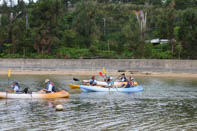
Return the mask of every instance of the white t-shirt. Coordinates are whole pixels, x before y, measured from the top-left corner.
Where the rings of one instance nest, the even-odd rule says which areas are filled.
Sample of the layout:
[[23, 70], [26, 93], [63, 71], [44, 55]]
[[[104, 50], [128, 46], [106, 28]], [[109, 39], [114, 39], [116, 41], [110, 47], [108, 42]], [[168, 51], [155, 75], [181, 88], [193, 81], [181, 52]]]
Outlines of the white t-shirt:
[[53, 85], [51, 84], [48, 85], [48, 90], [46, 90], [52, 92]]
[[11, 86], [12, 88], [15, 92], [19, 91], [19, 86], [18, 85], [12, 86], [14, 85]]

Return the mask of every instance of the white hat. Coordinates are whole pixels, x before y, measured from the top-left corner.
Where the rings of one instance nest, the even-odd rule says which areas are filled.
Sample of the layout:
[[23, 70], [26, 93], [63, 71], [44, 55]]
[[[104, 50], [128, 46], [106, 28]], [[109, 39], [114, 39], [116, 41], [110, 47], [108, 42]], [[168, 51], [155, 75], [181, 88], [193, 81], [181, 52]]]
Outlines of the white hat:
[[132, 78], [131, 76], [130, 80], [134, 80], [133, 76]]
[[50, 80], [49, 79], [45, 79], [45, 83], [48, 83]]

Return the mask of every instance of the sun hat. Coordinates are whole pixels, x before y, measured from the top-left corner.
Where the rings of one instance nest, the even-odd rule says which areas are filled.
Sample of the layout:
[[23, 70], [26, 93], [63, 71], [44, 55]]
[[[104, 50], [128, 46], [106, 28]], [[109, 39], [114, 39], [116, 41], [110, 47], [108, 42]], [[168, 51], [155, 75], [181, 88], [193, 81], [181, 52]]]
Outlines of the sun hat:
[[131, 76], [130, 80], [134, 80], [133, 76], [132, 78]]
[[50, 80], [49, 79], [45, 79], [45, 83], [48, 83]]

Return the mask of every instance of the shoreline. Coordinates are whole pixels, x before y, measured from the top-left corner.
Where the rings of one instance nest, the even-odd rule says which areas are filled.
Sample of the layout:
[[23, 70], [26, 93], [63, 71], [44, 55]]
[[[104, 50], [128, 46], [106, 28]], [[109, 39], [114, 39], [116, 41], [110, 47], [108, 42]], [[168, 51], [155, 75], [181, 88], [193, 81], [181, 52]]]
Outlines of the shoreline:
[[[12, 70], [11, 74], [14, 75], [60, 75], [77, 76], [90, 76], [92, 75], [99, 76], [99, 71], [82, 71], [78, 70], [72, 71], [71, 70], [55, 71], [48, 70], [42, 71], [24, 70]], [[113, 76], [117, 76], [123, 73], [125, 73], [126, 76], [130, 76], [129, 75], [136, 77], [134, 76], [155, 77], [181, 77], [185, 78], [188, 77], [193, 78], [197, 78], [197, 73], [192, 73], [170, 72], [139, 72], [141, 71], [134, 72], [124, 71], [120, 72], [116, 71], [111, 71], [106, 73]], [[8, 71], [0, 71], [0, 75], [7, 75], [8, 73]]]

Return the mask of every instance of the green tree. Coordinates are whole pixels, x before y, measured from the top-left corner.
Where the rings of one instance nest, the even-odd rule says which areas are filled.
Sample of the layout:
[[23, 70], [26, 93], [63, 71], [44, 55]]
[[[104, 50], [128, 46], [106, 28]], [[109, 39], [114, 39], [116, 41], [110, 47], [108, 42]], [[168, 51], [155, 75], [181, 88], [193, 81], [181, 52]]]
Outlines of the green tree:
[[179, 41], [181, 42], [184, 49], [184, 51], [183, 58], [196, 59], [197, 57], [197, 44], [196, 46], [197, 38], [197, 9], [189, 8], [185, 10], [184, 10], [179, 17], [179, 24], [178, 24], [180, 28], [177, 34]]

